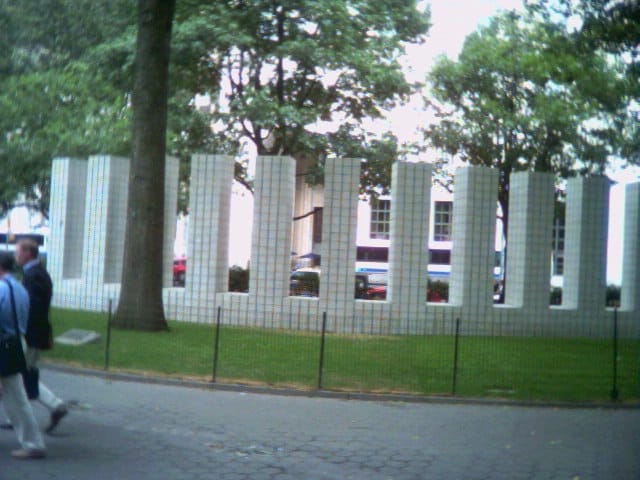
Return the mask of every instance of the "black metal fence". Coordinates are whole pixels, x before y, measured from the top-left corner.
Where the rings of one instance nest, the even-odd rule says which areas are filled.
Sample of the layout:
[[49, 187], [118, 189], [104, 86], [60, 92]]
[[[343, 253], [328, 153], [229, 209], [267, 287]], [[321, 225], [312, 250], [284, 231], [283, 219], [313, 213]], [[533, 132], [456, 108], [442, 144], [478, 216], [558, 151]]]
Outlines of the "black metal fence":
[[95, 368], [199, 379], [203, 381], [294, 388], [305, 390], [330, 390], [418, 395], [430, 395], [548, 401], [597, 402], [607, 401], [636, 402], [640, 399], [640, 339], [618, 338], [617, 310], [611, 312], [611, 338], [597, 339], [577, 336], [569, 338], [546, 337], [543, 318], [539, 334], [533, 337], [495, 337], [460, 333], [465, 318], [455, 318], [447, 335], [348, 335], [327, 332], [327, 313], [317, 319], [318, 328], [303, 331], [227, 325], [220, 307], [210, 322], [202, 324], [169, 321], [169, 332], [138, 332], [112, 328], [111, 301], [107, 313], [57, 309], [52, 313], [57, 336], [70, 329], [95, 329], [101, 336], [101, 342], [78, 346], [57, 345], [48, 355], [50, 360]]

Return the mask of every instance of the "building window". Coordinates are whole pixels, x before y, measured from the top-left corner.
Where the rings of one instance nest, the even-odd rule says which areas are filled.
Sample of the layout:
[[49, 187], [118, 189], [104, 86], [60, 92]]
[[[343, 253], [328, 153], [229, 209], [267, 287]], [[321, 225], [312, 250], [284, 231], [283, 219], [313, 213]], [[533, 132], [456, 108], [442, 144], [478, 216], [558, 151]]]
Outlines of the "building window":
[[565, 232], [565, 224], [564, 219], [556, 218], [553, 225], [552, 253], [553, 257], [553, 275], [563, 275], [564, 263]]
[[374, 239], [389, 239], [390, 225], [390, 200], [375, 199], [371, 199], [371, 214], [370, 237]]
[[431, 249], [429, 252], [429, 263], [436, 265], [451, 265], [451, 250], [441, 249]]
[[434, 209], [434, 241], [451, 241], [452, 229], [453, 203], [450, 201], [436, 201]]

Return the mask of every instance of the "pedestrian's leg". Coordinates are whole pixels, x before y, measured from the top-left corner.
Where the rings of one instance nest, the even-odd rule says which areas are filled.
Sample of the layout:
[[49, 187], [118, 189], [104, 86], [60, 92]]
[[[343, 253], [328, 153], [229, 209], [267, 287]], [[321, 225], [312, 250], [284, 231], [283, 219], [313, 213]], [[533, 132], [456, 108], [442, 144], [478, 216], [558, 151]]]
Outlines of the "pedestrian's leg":
[[39, 390], [39, 394], [38, 401], [44, 406], [51, 412], [53, 412], [57, 409], [59, 409], [64, 406], [64, 401], [59, 398], [45, 385], [40, 381], [38, 386]]
[[45, 446], [44, 441], [37, 423], [30, 403], [25, 392], [21, 374], [1, 378], [3, 389], [3, 398], [5, 409], [10, 421], [14, 427], [19, 442], [22, 448], [26, 450], [45, 451]]

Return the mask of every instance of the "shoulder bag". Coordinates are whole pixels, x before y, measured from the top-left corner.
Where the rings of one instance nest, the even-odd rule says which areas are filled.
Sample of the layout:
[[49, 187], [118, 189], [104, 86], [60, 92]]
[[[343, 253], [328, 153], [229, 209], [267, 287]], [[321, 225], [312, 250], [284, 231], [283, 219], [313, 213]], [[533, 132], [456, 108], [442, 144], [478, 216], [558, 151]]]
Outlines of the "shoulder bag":
[[27, 368], [26, 361], [17, 320], [17, 315], [12, 287], [9, 281], [5, 280], [10, 292], [10, 298], [14, 323], [15, 335], [10, 335], [4, 332], [0, 340], [0, 376], [4, 377], [17, 374], [22, 373], [25, 390], [29, 399], [34, 399], [38, 398], [39, 394], [38, 386], [39, 382], [39, 372], [37, 368]]

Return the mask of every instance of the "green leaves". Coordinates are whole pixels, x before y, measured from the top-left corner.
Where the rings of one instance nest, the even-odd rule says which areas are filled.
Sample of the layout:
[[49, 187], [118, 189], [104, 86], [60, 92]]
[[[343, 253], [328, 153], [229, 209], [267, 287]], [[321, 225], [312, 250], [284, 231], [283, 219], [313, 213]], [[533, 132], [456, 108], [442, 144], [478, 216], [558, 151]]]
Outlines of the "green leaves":
[[442, 58], [431, 72], [430, 79], [434, 99], [430, 104], [438, 106], [447, 120], [439, 125], [433, 124], [424, 133], [433, 146], [470, 162], [496, 166], [508, 173], [513, 170], [557, 171], [562, 177], [571, 174], [568, 164], [600, 172], [611, 154], [617, 153], [616, 125], [624, 115], [628, 99], [620, 71], [602, 55], [578, 51], [567, 33], [554, 24], [537, 22], [530, 15], [521, 18], [513, 13], [506, 13], [494, 18], [488, 26], [469, 36], [457, 62]]
[[41, 198], [43, 188], [47, 191], [51, 160], [57, 156], [71, 156], [84, 157], [98, 153], [127, 154], [129, 150], [129, 123], [126, 97], [112, 89], [109, 84], [96, 77], [82, 64], [71, 64], [67, 68], [13, 76], [0, 83], [0, 129], [4, 134], [0, 139], [0, 168], [12, 174], [4, 177], [0, 195], [0, 201], [10, 204], [19, 192], [24, 192], [40, 206], [46, 206], [47, 198]]
[[[259, 0], [253, 2], [188, 0], [178, 2], [173, 28], [171, 53], [168, 152], [183, 159], [182, 180], [188, 182], [188, 159], [193, 152], [232, 152], [244, 137], [254, 142], [260, 154], [310, 155], [319, 159], [331, 152], [329, 139], [312, 131], [318, 120], [358, 123], [407, 98], [418, 86], [407, 83], [397, 61], [407, 43], [421, 43], [429, 27], [429, 10], [419, 9], [417, 0], [290, 0], [286, 2]], [[128, 0], [26, 0], [19, 2], [0, 0], [0, 133], [0, 162], [24, 165], [25, 174], [0, 199], [8, 200], [14, 192], [31, 190], [49, 174], [49, 161], [56, 155], [83, 156], [100, 152], [130, 155], [130, 111], [135, 41], [135, 10]], [[198, 112], [192, 103], [196, 94], [207, 94], [212, 102], [210, 112]], [[215, 132], [208, 126], [217, 124]]]

